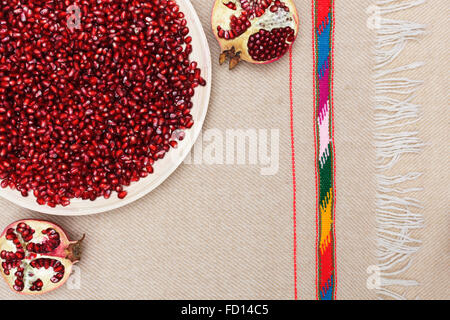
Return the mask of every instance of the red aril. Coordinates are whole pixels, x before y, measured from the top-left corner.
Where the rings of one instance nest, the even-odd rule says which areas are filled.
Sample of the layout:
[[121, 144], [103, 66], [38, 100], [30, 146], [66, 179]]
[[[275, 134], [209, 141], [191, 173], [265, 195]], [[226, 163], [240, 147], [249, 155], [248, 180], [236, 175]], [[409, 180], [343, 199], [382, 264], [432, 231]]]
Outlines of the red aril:
[[0, 271], [11, 289], [17, 293], [26, 294], [38, 294], [48, 292], [58, 288], [66, 282], [71, 273], [73, 264], [79, 261], [81, 253], [81, 241], [70, 241], [63, 230], [58, 226], [48, 221], [30, 220], [21, 220], [11, 224], [5, 229], [0, 237], [0, 256], [1, 266]]
[[296, 8], [292, 0], [216, 0], [213, 8], [212, 17], [212, 25], [213, 31], [220, 44], [222, 51], [220, 58], [221, 65], [228, 57], [230, 60], [230, 70], [238, 64], [241, 59], [253, 63], [260, 64], [271, 63], [281, 58], [289, 49], [295, 40], [298, 33], [299, 25], [299, 20]]

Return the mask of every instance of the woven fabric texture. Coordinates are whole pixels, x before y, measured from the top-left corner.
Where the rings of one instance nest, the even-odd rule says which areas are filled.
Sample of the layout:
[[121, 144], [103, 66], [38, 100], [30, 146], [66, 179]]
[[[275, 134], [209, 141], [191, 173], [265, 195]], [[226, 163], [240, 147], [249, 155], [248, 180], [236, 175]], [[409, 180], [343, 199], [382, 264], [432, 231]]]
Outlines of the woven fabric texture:
[[[165, 182], [152, 193], [130, 205], [107, 213], [82, 217], [54, 217], [24, 210], [0, 198], [0, 225], [4, 226], [20, 218], [50, 219], [63, 226], [73, 239], [87, 233], [82, 260], [78, 266], [80, 285], [75, 288], [65, 286], [54, 292], [31, 299], [294, 299], [293, 206], [289, 84], [289, 56], [270, 65], [258, 66], [243, 63], [231, 72], [218, 64], [219, 48], [210, 29], [210, 12], [213, 0], [192, 0], [205, 29], [213, 58], [213, 84], [211, 102], [204, 128], [203, 142], [199, 141], [194, 148], [192, 164], [184, 164]], [[335, 67], [334, 90], [336, 160], [336, 251], [336, 299], [376, 299], [376, 293], [367, 287], [368, 267], [376, 264], [375, 193], [375, 150], [373, 144], [373, 99], [374, 33], [367, 27], [368, 9], [373, 3], [369, 0], [335, 0]], [[405, 17], [427, 25], [427, 33], [419, 43], [414, 44], [401, 59], [425, 61], [426, 66], [415, 71], [414, 78], [425, 80], [417, 98], [423, 106], [419, 128], [421, 137], [427, 145], [424, 151], [409, 164], [423, 173], [421, 197], [426, 228], [416, 231], [423, 244], [407, 275], [419, 281], [422, 285], [408, 289], [407, 298], [449, 298], [448, 267], [449, 262], [448, 223], [449, 178], [448, 167], [448, 70], [445, 66], [449, 49], [446, 30], [450, 27], [447, 18], [448, 0], [433, 0], [418, 8], [404, 13]], [[292, 73], [297, 186], [296, 219], [297, 290], [299, 299], [316, 299], [316, 227], [314, 105], [311, 1], [295, 0], [300, 16], [300, 34], [293, 48]], [[196, 164], [196, 159], [206, 152], [213, 136], [225, 137], [228, 129], [252, 129], [258, 132], [276, 132], [272, 137], [279, 142], [279, 166], [274, 175], [264, 175], [260, 172], [267, 164], [253, 164], [248, 160], [243, 164]], [[0, 283], [0, 299], [30, 299], [10, 292], [5, 283]]]

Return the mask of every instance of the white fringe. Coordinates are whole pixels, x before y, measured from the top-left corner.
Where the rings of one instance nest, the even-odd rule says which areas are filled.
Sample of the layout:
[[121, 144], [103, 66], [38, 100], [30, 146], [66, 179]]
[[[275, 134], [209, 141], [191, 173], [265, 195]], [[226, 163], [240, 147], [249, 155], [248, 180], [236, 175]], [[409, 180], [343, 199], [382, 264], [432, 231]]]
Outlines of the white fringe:
[[374, 71], [374, 78], [376, 90], [375, 121], [376, 128], [375, 141], [378, 173], [376, 177], [377, 188], [376, 207], [377, 237], [377, 253], [379, 277], [377, 292], [380, 298], [405, 299], [404, 293], [395, 292], [392, 287], [405, 287], [419, 285], [415, 280], [402, 279], [402, 274], [409, 269], [412, 263], [412, 255], [420, 249], [421, 241], [414, 238], [413, 233], [415, 229], [423, 228], [424, 220], [421, 214], [417, 212], [422, 208], [421, 203], [411, 194], [421, 192], [421, 188], [412, 186], [420, 177], [422, 173], [412, 172], [401, 175], [390, 176], [382, 173], [393, 168], [405, 154], [416, 154], [421, 152], [424, 144], [418, 136], [418, 132], [411, 129], [420, 118], [420, 106], [413, 103], [416, 92], [422, 81], [407, 78], [400, 74], [422, 67], [423, 63], [417, 62], [394, 68], [387, 68], [405, 49], [409, 41], [413, 41], [425, 33], [425, 26], [412, 22], [392, 19], [387, 15], [423, 4], [426, 0], [375, 0], [380, 15], [378, 28], [376, 30], [376, 65]]

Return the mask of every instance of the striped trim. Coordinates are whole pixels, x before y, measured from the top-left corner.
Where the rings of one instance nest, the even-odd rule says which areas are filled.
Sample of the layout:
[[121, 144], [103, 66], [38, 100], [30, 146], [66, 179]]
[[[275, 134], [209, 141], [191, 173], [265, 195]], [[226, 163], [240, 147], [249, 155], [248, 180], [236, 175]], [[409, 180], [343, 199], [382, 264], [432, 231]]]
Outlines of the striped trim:
[[317, 242], [316, 246], [317, 262], [317, 275], [316, 280], [317, 284], [317, 300], [332, 300], [336, 298], [335, 252], [335, 227], [334, 223], [335, 209], [335, 160], [333, 130], [333, 101], [332, 97], [333, 69], [334, 23], [334, 0], [312, 0], [313, 8], [313, 34], [315, 95], [315, 112], [316, 160], [317, 216]]

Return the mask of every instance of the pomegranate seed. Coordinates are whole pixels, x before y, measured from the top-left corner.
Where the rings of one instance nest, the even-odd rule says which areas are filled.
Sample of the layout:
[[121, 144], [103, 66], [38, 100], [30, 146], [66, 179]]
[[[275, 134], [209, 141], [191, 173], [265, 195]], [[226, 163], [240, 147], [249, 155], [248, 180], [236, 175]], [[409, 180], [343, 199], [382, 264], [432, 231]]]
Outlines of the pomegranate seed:
[[126, 197], [127, 193], [126, 191], [122, 191], [118, 193], [118, 198], [122, 199]]

